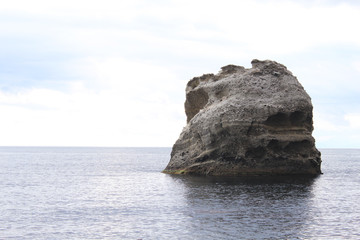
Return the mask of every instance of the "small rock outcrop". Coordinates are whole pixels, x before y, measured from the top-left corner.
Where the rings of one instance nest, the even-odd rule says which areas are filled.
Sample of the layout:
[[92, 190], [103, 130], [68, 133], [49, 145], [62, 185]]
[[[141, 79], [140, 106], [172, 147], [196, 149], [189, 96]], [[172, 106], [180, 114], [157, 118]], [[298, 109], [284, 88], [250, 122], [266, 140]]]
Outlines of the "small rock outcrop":
[[191, 174], [221, 176], [265, 175], [302, 174], [317, 175], [321, 173], [320, 168], [321, 164], [320, 153], [315, 147], [315, 141], [312, 136], [313, 126], [312, 104], [311, 99], [297, 79], [286, 67], [276, 62], [267, 60], [266, 61], [252, 60], [252, 68], [246, 69], [240, 66], [230, 65], [223, 67], [218, 74], [206, 74], [200, 77], [196, 77], [189, 81], [186, 87], [185, 111], [187, 116], [187, 124], [173, 147], [170, 161], [163, 172], [178, 174]]

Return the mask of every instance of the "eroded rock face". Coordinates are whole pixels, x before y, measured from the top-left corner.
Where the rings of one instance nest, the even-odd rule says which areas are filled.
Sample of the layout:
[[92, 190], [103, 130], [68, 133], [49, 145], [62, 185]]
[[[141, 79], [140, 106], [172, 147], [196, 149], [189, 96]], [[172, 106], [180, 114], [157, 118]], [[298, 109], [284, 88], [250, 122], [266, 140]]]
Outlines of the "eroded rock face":
[[252, 68], [248, 69], [239, 66], [229, 65], [221, 68], [219, 75], [209, 74], [194, 78], [188, 82], [186, 89], [185, 111], [187, 116], [187, 124], [173, 147], [169, 164], [165, 169], [164, 173], [191, 174], [225, 176], [288, 174], [305, 174], [316, 175], [321, 173], [320, 167], [321, 163], [320, 152], [315, 148], [314, 139], [311, 134], [313, 130], [311, 99], [298, 81], [286, 67], [273, 61], [266, 61], [252, 60]]

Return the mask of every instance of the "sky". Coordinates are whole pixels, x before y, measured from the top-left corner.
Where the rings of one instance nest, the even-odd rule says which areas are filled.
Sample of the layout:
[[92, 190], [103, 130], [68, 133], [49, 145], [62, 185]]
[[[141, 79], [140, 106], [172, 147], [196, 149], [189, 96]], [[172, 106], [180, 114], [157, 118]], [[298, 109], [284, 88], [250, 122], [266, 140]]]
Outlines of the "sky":
[[297, 78], [311, 97], [314, 108], [314, 135], [317, 148], [360, 148], [360, 1], [319, 0], [315, 1], [233, 0], [214, 1], [210, 0], [100, 0], [65, 0], [59, 1], [37, 0], [0, 1], [0, 146], [115, 146], [172, 147], [186, 123], [184, 108], [186, 83], [192, 78], [207, 73], [217, 73], [223, 65], [234, 64], [250, 68], [252, 59], [270, 59], [285, 65]]

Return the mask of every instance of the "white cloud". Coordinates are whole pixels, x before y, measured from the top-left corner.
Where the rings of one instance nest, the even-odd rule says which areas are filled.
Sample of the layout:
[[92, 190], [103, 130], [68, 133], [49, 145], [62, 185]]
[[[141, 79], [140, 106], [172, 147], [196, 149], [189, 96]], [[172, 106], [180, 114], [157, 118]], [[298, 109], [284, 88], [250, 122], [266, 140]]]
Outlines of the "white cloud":
[[360, 135], [360, 113], [347, 113], [343, 115], [339, 114], [337, 115], [326, 113], [320, 113], [316, 111], [314, 114], [314, 132], [313, 134], [317, 142], [317, 146], [321, 148], [323, 147], [342, 148], [359, 148], [359, 143], [358, 138]]
[[31, 1], [21, 0], [15, 0], [11, 1], [1, 2], [0, 11], [6, 13], [13, 13], [25, 16], [36, 16], [40, 18], [44, 16], [48, 17], [52, 19], [60, 17], [62, 20], [67, 21], [66, 17], [79, 18], [79, 19], [84, 18], [100, 19], [105, 18], [114, 18], [124, 20], [131, 20], [137, 12], [136, 9], [141, 6], [137, 0], [127, 1], [105, 0], [100, 2], [96, 0], [66, 0], [58, 1], [36, 0]]
[[347, 121], [348, 121], [350, 127], [355, 130], [356, 129], [360, 129], [360, 113], [353, 113], [345, 115], [344, 119]]
[[[186, 122], [183, 108], [185, 82], [196, 75], [211, 72], [216, 73], [220, 67], [228, 63], [247, 64], [254, 58], [277, 60], [283, 56], [293, 56], [302, 52], [307, 54], [294, 72], [295, 76], [302, 72], [304, 77], [298, 80], [306, 82], [313, 92], [318, 94], [359, 89], [357, 80], [340, 61], [332, 58], [325, 62], [307, 63], [313, 56], [311, 50], [320, 46], [347, 45], [358, 49], [360, 45], [360, 33], [357, 25], [360, 21], [360, 6], [347, 4], [329, 4], [325, 1], [318, 1], [314, 4], [304, 4], [294, 1], [246, 1], [226, 0], [222, 1], [202, 0], [146, 1], [142, 0], [122, 1], [113, 0], [95, 1], [74, 0], [54, 1], [36, 0], [32, 1], [15, 0], [2, 2], [0, 10], [3, 20], [0, 24], [0, 35], [5, 37], [6, 41], [0, 40], [0, 45], [9, 55], [2, 56], [30, 61], [39, 56], [43, 56], [43, 62], [65, 58], [56, 62], [59, 71], [68, 73], [70, 79], [63, 79], [66, 91], [43, 85], [39, 81], [37, 86], [20, 86], [20, 90], [11, 92], [0, 91], [0, 111], [4, 117], [0, 118], [0, 131], [4, 137], [0, 140], [0, 145], [125, 145], [130, 146], [159, 145], [169, 146], [174, 142]], [[358, 129], [358, 115], [345, 115], [349, 125], [335, 121], [332, 114], [315, 118], [315, 132], [325, 143], [343, 131], [351, 134], [350, 128]], [[9, 79], [19, 79], [18, 73], [24, 69], [16, 69], [12, 73], [6, 72]], [[359, 60], [350, 59], [356, 63], [350, 66], [360, 72]]]
[[116, 58], [107, 59], [87, 59], [83, 62], [84, 72], [87, 68], [90, 77], [95, 78], [95, 83], [99, 87], [97, 91], [90, 90], [84, 87], [81, 82], [69, 86], [70, 92], [61, 92], [56, 90], [35, 88], [13, 93], [0, 92], [0, 111], [3, 116], [0, 120], [0, 132], [8, 138], [1, 138], [0, 145], [66, 145], [89, 146], [169, 146], [175, 141], [185, 122], [185, 115], [182, 119], [183, 106], [181, 101], [170, 100], [177, 85], [177, 80], [171, 72], [161, 67], [138, 63], [132, 63]]
[[358, 72], [360, 73], [360, 61], [356, 61], [352, 63], [353, 68]]
[[[237, 1], [233, 0], [221, 1], [173, 1], [169, 2], [123, 1], [106, 0], [100, 3], [96, 1], [38, 1], [10, 1], [1, 6], [0, 12], [20, 17], [25, 11], [34, 21], [25, 18], [22, 22], [12, 20], [5, 25], [17, 24], [7, 28], [9, 32], [16, 29], [17, 33], [34, 31], [41, 35], [48, 33], [56, 37], [57, 41], [92, 52], [98, 47], [102, 49], [111, 48], [121, 43], [121, 39], [141, 38], [144, 43], [159, 41], [166, 49], [184, 54], [190, 54], [198, 49], [203, 49], [199, 54], [211, 53], [215, 55], [227, 52], [234, 57], [242, 53], [256, 53], [265, 56], [294, 53], [319, 45], [340, 43], [360, 45], [360, 32], [356, 31], [358, 22], [360, 22], [360, 7], [346, 4], [338, 5], [305, 5], [292, 1]], [[224, 41], [217, 45], [216, 41]]]
[[[277, 54], [292, 53], [300, 51], [316, 45], [338, 43], [355, 44], [360, 45], [360, 33], [356, 30], [356, 24], [360, 19], [360, 8], [355, 6], [347, 5], [303, 5], [293, 1], [230, 1], [173, 1], [172, 5], [162, 6], [155, 6], [144, 13], [156, 19], [177, 21], [184, 28], [190, 27], [188, 31], [180, 31], [180, 34], [185, 34], [181, 37], [194, 38], [192, 35], [196, 31], [195, 37], [203, 37], [210, 41], [212, 37], [222, 38], [237, 45], [241, 45], [249, 51], [255, 51], [259, 53], [270, 54]], [[205, 30], [201, 29], [205, 26]]]
[[337, 125], [334, 121], [333, 117], [330, 115], [318, 114], [314, 114], [314, 129], [317, 131], [321, 131], [332, 132], [341, 131], [341, 127], [340, 127], [338, 123]]
[[115, 91], [103, 91], [99, 93], [81, 92], [74, 92], [66, 94], [44, 89], [35, 89], [25, 93], [21, 93], [23, 99], [30, 99], [36, 94], [36, 100], [20, 103], [16, 96], [8, 96], [0, 105], [2, 116], [0, 120], [0, 131], [3, 136], [0, 141], [0, 145], [43, 145], [108, 146], [169, 146], [177, 137], [179, 133], [179, 122], [183, 123], [183, 119], [179, 119], [176, 111], [180, 107], [172, 103], [156, 104], [152, 103], [134, 102], [124, 98]]

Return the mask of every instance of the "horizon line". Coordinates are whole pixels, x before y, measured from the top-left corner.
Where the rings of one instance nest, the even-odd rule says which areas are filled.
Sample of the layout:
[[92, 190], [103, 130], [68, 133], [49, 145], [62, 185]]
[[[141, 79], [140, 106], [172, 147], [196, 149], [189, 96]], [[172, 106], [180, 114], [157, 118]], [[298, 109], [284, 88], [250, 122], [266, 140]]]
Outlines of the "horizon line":
[[[40, 146], [31, 145], [27, 146], [15, 145], [7, 145], [9, 146], [3, 145], [5, 146], [0, 146], [0, 148], [173, 148], [170, 146], [61, 146], [57, 145], [51, 146]], [[338, 149], [355, 150], [360, 149], [360, 147], [320, 147], [317, 149]]]

